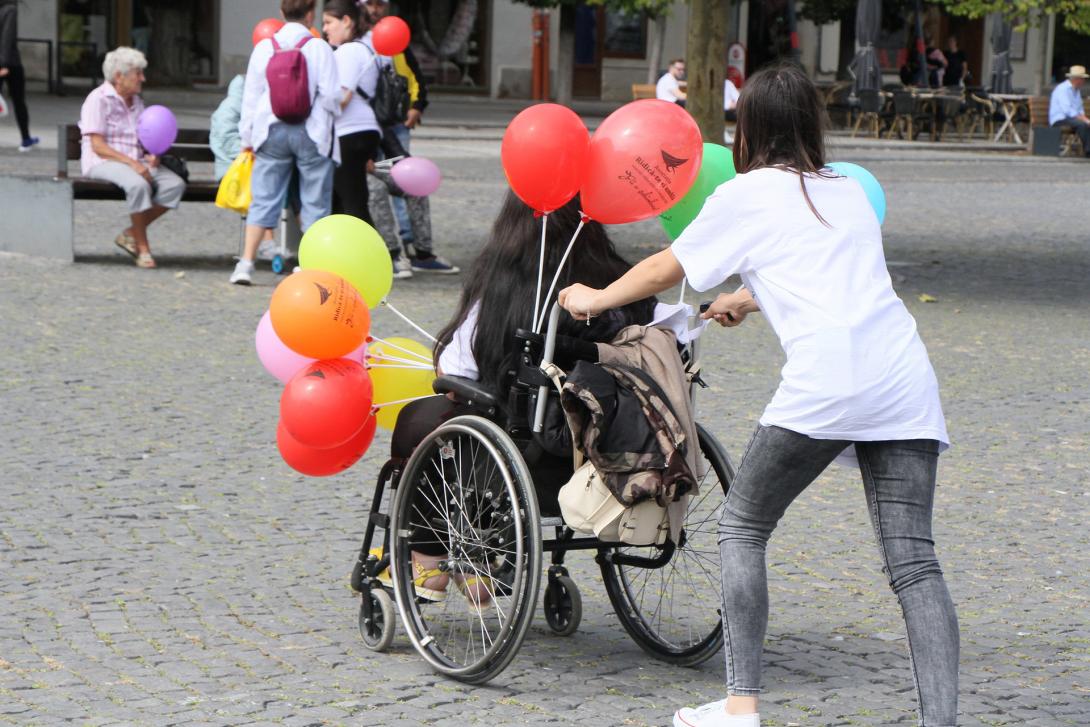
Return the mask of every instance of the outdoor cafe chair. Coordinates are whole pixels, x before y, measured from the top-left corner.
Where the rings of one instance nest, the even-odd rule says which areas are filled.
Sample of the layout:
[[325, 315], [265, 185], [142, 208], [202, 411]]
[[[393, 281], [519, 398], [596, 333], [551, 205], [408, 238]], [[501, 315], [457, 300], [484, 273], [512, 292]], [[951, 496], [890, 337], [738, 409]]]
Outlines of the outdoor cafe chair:
[[859, 102], [859, 114], [854, 125], [851, 136], [855, 137], [861, 125], [866, 123], [871, 131], [875, 139], [880, 138], [881, 114], [883, 99], [880, 91], [868, 90], [860, 90], [857, 94]]

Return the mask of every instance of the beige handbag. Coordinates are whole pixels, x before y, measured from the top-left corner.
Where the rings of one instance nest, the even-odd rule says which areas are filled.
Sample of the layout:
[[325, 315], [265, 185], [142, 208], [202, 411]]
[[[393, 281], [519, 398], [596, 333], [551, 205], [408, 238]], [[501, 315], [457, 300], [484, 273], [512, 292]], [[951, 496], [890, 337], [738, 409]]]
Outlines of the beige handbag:
[[611, 493], [589, 460], [580, 466], [569, 481], [560, 490], [558, 499], [563, 519], [568, 526], [575, 531], [594, 535], [604, 542], [617, 542], [633, 545], [660, 545], [665, 542], [669, 531], [668, 511], [653, 500], [647, 500], [626, 508]]

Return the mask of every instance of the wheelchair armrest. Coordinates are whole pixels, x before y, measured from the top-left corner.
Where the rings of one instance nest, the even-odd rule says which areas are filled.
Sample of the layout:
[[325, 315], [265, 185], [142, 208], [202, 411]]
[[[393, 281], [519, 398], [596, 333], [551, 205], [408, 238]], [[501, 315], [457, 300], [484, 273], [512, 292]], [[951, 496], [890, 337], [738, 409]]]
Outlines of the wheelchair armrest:
[[461, 402], [490, 409], [499, 409], [500, 403], [495, 394], [482, 386], [480, 382], [469, 378], [451, 375], [444, 375], [436, 378], [433, 384], [433, 391], [438, 394], [453, 393]]

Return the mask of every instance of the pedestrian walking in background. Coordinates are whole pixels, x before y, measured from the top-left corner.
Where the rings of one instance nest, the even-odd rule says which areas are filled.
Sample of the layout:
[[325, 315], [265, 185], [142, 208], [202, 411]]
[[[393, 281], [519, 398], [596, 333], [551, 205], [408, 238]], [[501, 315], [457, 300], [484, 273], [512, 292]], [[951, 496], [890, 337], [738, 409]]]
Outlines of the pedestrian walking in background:
[[39, 138], [30, 135], [29, 122], [29, 114], [26, 102], [25, 73], [17, 44], [18, 30], [18, 0], [0, 0], [0, 95], [6, 83], [10, 95], [17, 123], [21, 135], [20, 152], [27, 152], [39, 143]]
[[[444, 258], [435, 254], [431, 234], [430, 206], [425, 198], [416, 198], [424, 201], [414, 205], [411, 199], [401, 194], [387, 172], [378, 171], [376, 179], [383, 184], [371, 184], [371, 207], [377, 229], [386, 241], [394, 263], [394, 276], [399, 279], [411, 277], [413, 272], [448, 274], [457, 273], [461, 270]], [[409, 46], [402, 52], [392, 57], [391, 61], [395, 71], [407, 80], [410, 104], [405, 121], [389, 128], [386, 147], [391, 146], [390, 133], [396, 138], [397, 145], [407, 154], [410, 150], [410, 130], [418, 125], [427, 106], [427, 92], [419, 64]], [[372, 26], [388, 15], [391, 8], [386, 0], [369, 0], [362, 2]], [[392, 205], [396, 219], [396, 229], [389, 218], [386, 208]]]
[[[312, 36], [309, 29], [314, 21], [316, 0], [281, 0], [281, 10], [286, 24], [270, 38], [261, 40], [253, 50], [246, 73], [242, 111], [239, 127], [242, 148], [255, 151], [255, 161], [251, 179], [252, 202], [247, 217], [244, 251], [230, 278], [232, 284], [250, 285], [257, 249], [266, 231], [274, 228], [278, 221], [294, 169], [298, 171], [300, 183], [301, 226], [304, 231], [317, 220], [330, 214], [334, 165], [339, 158], [338, 143], [332, 132], [343, 96], [332, 51], [327, 43]], [[299, 58], [292, 53], [299, 53], [306, 72], [277, 76], [272, 85], [265, 73], [276, 54], [284, 54], [278, 64], [293, 63]], [[306, 77], [306, 89], [288, 88], [285, 79]], [[273, 89], [277, 102], [291, 108], [274, 107]]]
[[757, 727], [762, 653], [768, 615], [765, 551], [770, 536], [792, 501], [836, 459], [858, 465], [885, 573], [905, 619], [922, 726], [941, 727], [957, 724], [959, 635], [957, 617], [933, 548], [932, 513], [938, 455], [948, 442], [936, 378], [914, 320], [893, 289], [884, 256], [880, 224], [860, 184], [825, 167], [822, 102], [812, 82], [798, 66], [788, 65], [762, 70], [748, 80], [739, 98], [737, 134], [733, 152], [738, 175], [708, 197], [700, 214], [667, 249], [648, 258], [603, 291], [576, 284], [560, 292], [560, 302], [573, 316], [586, 318], [662, 291], [685, 280], [697, 290], [708, 290], [739, 273], [745, 287], [719, 297], [702, 317], [737, 326], [750, 312], [763, 311], [787, 354], [781, 382], [748, 445], [722, 507], [719, 524], [728, 699], [675, 713], [676, 727]]
[[355, 0], [327, 0], [323, 9], [323, 31], [330, 44], [335, 48], [334, 57], [342, 90], [341, 113], [336, 125], [341, 151], [341, 164], [334, 173], [332, 212], [352, 215], [374, 226], [369, 208], [368, 167], [377, 157], [382, 134], [371, 105], [364, 99], [374, 97], [380, 69], [387, 61], [379, 56], [363, 37], [366, 23]]
[[[209, 144], [214, 156], [214, 176], [217, 181], [223, 178], [231, 164], [241, 152], [241, 139], [239, 133], [245, 77], [240, 74], [234, 77], [228, 86], [228, 92], [210, 118]], [[272, 260], [276, 253], [273, 229], [265, 232], [256, 254], [257, 260]], [[294, 199], [293, 206], [298, 213], [297, 180], [294, 184], [297, 193], [288, 197]]]
[[148, 226], [169, 210], [177, 207], [185, 190], [185, 182], [178, 175], [162, 166], [156, 156], [146, 153], [137, 136], [138, 121], [145, 107], [140, 97], [147, 61], [140, 51], [126, 47], [120, 47], [106, 54], [103, 66], [104, 82], [89, 94], [82, 105], [79, 123], [81, 134], [81, 169], [84, 176], [112, 183], [125, 191], [132, 226], [120, 232], [114, 243], [134, 258], [137, 267], [154, 268], [156, 264], [151, 254], [147, 231]]

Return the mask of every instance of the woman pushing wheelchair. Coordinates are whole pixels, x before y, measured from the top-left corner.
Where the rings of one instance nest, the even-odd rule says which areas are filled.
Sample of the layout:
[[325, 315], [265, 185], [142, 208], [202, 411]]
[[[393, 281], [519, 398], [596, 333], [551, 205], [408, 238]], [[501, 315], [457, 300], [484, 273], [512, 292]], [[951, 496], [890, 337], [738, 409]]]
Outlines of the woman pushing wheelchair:
[[906, 625], [922, 726], [956, 725], [959, 633], [956, 613], [935, 554], [931, 526], [938, 454], [949, 445], [936, 378], [913, 319], [893, 289], [884, 258], [880, 225], [859, 184], [825, 167], [822, 105], [813, 84], [799, 67], [787, 65], [760, 71], [747, 81], [739, 100], [734, 160], [738, 175], [709, 197], [699, 215], [669, 248], [642, 261], [614, 283], [603, 287], [579, 283], [561, 290], [558, 301], [577, 319], [588, 319], [664, 291], [686, 279], [696, 290], [710, 290], [738, 273], [745, 287], [719, 297], [702, 316], [736, 326], [751, 312], [762, 311], [780, 339], [787, 358], [779, 387], [766, 409], [740, 463], [719, 517], [728, 699], [676, 712], [673, 724], [680, 727], [757, 727], [762, 653], [768, 614], [765, 544], [789, 505], [834, 459], [858, 465], [888, 582], [900, 601]]

